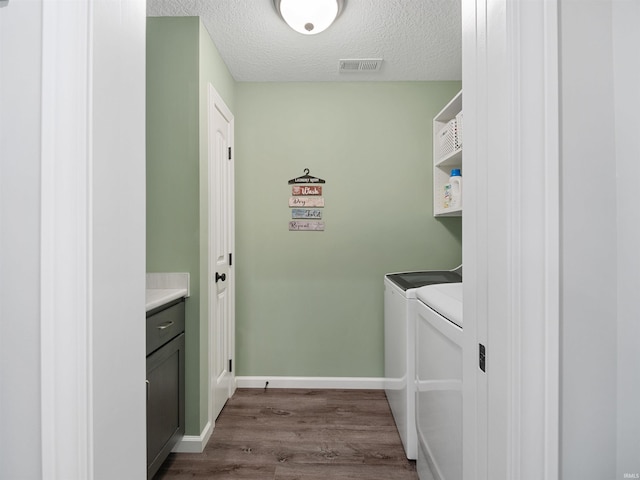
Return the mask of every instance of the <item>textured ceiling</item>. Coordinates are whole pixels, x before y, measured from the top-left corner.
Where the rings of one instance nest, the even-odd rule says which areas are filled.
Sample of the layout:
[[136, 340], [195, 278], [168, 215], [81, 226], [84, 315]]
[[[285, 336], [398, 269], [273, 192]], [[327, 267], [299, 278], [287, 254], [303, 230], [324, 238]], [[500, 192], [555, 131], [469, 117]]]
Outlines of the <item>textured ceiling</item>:
[[[277, 14], [271, 0], [147, 0], [147, 12], [149, 16], [200, 16], [213, 41], [235, 80], [240, 82], [333, 81], [402, 81], [461, 80], [461, 35], [460, 0], [347, 0], [343, 13], [329, 29], [317, 35], [302, 35], [291, 30]], [[338, 73], [339, 59], [383, 58], [382, 69], [377, 72], [355, 73]]]

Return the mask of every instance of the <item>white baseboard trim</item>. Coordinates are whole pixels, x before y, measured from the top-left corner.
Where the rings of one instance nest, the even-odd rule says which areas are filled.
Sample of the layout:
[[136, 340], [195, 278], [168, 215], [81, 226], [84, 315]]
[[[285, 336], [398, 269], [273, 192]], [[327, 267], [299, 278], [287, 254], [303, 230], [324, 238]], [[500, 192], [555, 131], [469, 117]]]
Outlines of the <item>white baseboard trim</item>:
[[208, 421], [200, 435], [185, 435], [180, 442], [177, 443], [171, 452], [178, 453], [202, 453], [212, 434], [214, 429], [213, 424]]
[[268, 382], [268, 388], [298, 388], [321, 389], [384, 389], [385, 379], [376, 377], [296, 377], [274, 376], [238, 376], [236, 379], [238, 388], [265, 388], [266, 382]]

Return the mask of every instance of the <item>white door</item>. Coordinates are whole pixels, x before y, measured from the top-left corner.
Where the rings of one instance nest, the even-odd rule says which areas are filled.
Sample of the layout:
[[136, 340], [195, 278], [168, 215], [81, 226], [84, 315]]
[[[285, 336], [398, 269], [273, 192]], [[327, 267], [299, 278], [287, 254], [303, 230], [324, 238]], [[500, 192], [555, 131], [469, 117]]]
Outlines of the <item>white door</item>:
[[209, 225], [209, 276], [210, 308], [209, 331], [210, 385], [211, 389], [210, 408], [210, 419], [215, 420], [234, 390], [235, 384], [233, 370], [234, 336], [234, 271], [232, 255], [233, 251], [234, 214], [233, 191], [234, 174], [232, 154], [233, 144], [233, 116], [213, 87], [209, 85], [208, 99], [209, 189], [210, 210]]

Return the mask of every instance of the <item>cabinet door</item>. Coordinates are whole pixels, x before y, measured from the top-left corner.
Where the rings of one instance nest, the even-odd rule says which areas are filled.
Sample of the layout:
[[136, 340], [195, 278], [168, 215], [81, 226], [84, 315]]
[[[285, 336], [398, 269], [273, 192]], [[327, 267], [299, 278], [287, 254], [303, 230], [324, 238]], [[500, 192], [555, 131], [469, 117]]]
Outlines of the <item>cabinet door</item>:
[[148, 479], [153, 476], [184, 433], [184, 355], [185, 337], [183, 333], [152, 354], [147, 359], [147, 455]]

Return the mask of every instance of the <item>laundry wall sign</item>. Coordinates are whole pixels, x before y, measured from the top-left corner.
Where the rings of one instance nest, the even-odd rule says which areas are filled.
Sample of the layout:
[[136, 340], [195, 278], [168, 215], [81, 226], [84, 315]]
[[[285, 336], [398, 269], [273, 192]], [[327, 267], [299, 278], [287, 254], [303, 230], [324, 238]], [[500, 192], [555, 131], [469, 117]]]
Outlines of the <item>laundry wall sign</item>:
[[323, 196], [323, 186], [320, 184], [326, 184], [325, 180], [317, 177], [311, 176], [309, 169], [303, 169], [304, 175], [290, 179], [287, 183], [291, 186], [291, 196], [289, 199], [289, 207], [291, 210], [291, 220], [288, 225], [289, 231], [325, 231], [325, 222], [321, 221], [323, 218], [323, 209], [325, 205], [325, 200]]

